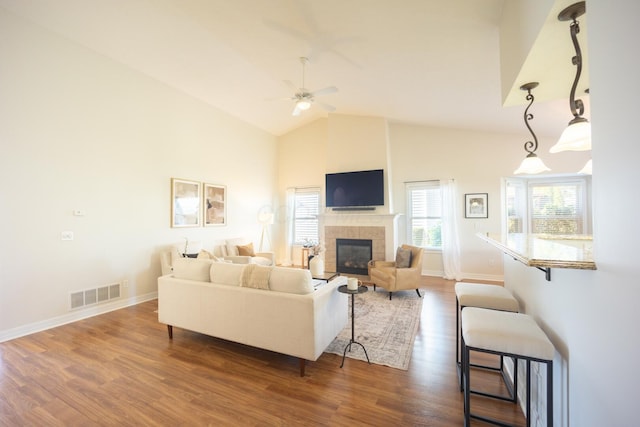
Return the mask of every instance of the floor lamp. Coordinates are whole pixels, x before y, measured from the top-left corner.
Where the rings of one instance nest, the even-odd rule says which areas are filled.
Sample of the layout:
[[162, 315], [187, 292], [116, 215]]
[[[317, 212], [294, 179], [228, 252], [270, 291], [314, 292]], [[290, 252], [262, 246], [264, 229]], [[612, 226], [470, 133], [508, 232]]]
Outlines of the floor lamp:
[[271, 250], [271, 242], [269, 234], [269, 228], [274, 222], [274, 213], [264, 213], [260, 215], [259, 221], [262, 225], [262, 230], [259, 248], [259, 252], [263, 252], [263, 247], [265, 240], [268, 242], [268, 246]]

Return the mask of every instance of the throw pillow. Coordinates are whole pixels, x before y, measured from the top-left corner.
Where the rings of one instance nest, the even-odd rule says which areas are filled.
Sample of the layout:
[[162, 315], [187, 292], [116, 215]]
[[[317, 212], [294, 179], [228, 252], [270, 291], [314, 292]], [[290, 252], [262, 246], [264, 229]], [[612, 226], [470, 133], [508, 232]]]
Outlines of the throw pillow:
[[269, 290], [269, 278], [272, 268], [270, 267], [261, 266], [254, 264], [248, 264], [244, 270], [242, 278], [242, 287]]
[[238, 250], [237, 245], [241, 245], [245, 243], [246, 241], [245, 239], [241, 238], [236, 238], [232, 239], [229, 239], [225, 241], [226, 249], [226, 255], [229, 256], [238, 256]]
[[253, 247], [253, 243], [248, 243], [250, 244], [242, 245], [238, 245], [237, 247], [238, 251], [238, 255], [243, 256], [247, 256], [254, 257], [255, 253]]
[[398, 247], [396, 255], [396, 268], [409, 268], [411, 264], [411, 256], [412, 254], [410, 249], [406, 249], [401, 247]]
[[202, 250], [198, 253], [197, 258], [198, 259], [210, 259], [217, 262], [220, 261], [219, 258], [214, 255], [210, 252], [205, 250]]

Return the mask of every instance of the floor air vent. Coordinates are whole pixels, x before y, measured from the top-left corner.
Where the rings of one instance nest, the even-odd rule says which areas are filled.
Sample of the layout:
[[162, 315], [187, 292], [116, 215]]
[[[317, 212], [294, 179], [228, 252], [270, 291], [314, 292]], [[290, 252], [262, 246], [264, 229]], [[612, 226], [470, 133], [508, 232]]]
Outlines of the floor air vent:
[[71, 310], [100, 303], [106, 302], [120, 297], [121, 294], [120, 283], [113, 284], [97, 288], [84, 290], [71, 293], [70, 296], [70, 308]]

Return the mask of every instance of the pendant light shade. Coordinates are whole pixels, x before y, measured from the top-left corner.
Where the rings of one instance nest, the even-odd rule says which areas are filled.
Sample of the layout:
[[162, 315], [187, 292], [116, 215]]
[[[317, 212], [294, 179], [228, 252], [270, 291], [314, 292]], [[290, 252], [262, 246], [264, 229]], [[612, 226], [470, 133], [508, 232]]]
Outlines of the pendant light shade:
[[591, 126], [587, 119], [581, 117], [571, 120], [568, 126], [563, 132], [559, 140], [550, 150], [551, 153], [556, 153], [564, 151], [586, 151], [591, 150]]
[[585, 13], [585, 2], [583, 1], [574, 4], [564, 9], [558, 16], [559, 21], [571, 21], [570, 28], [570, 34], [576, 55], [572, 57], [572, 62], [576, 67], [576, 74], [571, 88], [569, 101], [571, 112], [574, 117], [569, 123], [567, 128], [563, 132], [559, 140], [550, 150], [551, 153], [556, 153], [564, 151], [584, 151], [591, 150], [591, 129], [590, 124], [586, 118], [582, 117], [584, 110], [584, 103], [579, 99], [575, 99], [575, 95], [582, 70], [582, 55], [577, 36], [580, 30], [579, 23], [576, 19]]
[[527, 94], [526, 99], [530, 102], [524, 112], [524, 121], [526, 126], [533, 137], [533, 141], [527, 141], [524, 145], [525, 150], [528, 154], [521, 164], [519, 168], [514, 171], [514, 174], [536, 174], [550, 170], [544, 163], [535, 153], [538, 147], [538, 141], [536, 136], [528, 122], [534, 118], [533, 114], [529, 113], [529, 109], [533, 103], [534, 97], [531, 92], [532, 89], [538, 86], [538, 82], [531, 82], [520, 87], [521, 90], [526, 90]]
[[514, 171], [514, 174], [536, 174], [544, 172], [550, 170], [538, 156], [534, 153], [530, 153], [522, 162], [518, 169]]
[[592, 175], [592, 160], [591, 158], [579, 172], [578, 172], [579, 174]]

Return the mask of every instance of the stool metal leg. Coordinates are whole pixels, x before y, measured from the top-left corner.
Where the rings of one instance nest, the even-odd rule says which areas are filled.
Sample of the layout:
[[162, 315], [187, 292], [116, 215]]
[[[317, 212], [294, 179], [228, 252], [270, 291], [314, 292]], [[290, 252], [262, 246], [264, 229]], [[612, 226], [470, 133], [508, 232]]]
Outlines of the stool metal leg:
[[[471, 401], [470, 397], [472, 393], [491, 397], [502, 398], [499, 396], [493, 396], [489, 394], [480, 393], [470, 389], [470, 371], [472, 366], [469, 361], [471, 351], [477, 351], [497, 354], [494, 351], [465, 346], [464, 337], [461, 337], [462, 349], [461, 353], [462, 373], [464, 388], [464, 426], [469, 427], [471, 419], [476, 419], [490, 424], [508, 427], [512, 427], [512, 425], [495, 419], [471, 413]], [[547, 392], [546, 397], [547, 411], [546, 415], [547, 419], [547, 426], [553, 427], [553, 360], [543, 360], [512, 354], [505, 354], [505, 356], [513, 358], [516, 367], [520, 358], [526, 361], [525, 383], [526, 401], [526, 426], [531, 427], [531, 361], [545, 364], [547, 368]], [[517, 394], [515, 400], [517, 402]]]
[[463, 406], [464, 412], [464, 426], [469, 427], [471, 420], [470, 397], [470, 380], [469, 351], [465, 344], [464, 337], [461, 337], [462, 354], [461, 369], [461, 385], [464, 380], [464, 402]]
[[547, 401], [546, 403], [547, 407], [547, 427], [553, 427], [553, 366], [553, 361], [546, 362], [547, 376]]
[[530, 387], [531, 381], [531, 360], [527, 358], [526, 363], [526, 383], [527, 387], [526, 392], [526, 427], [530, 427], [531, 423], [530, 424], [531, 416], [531, 385]]

